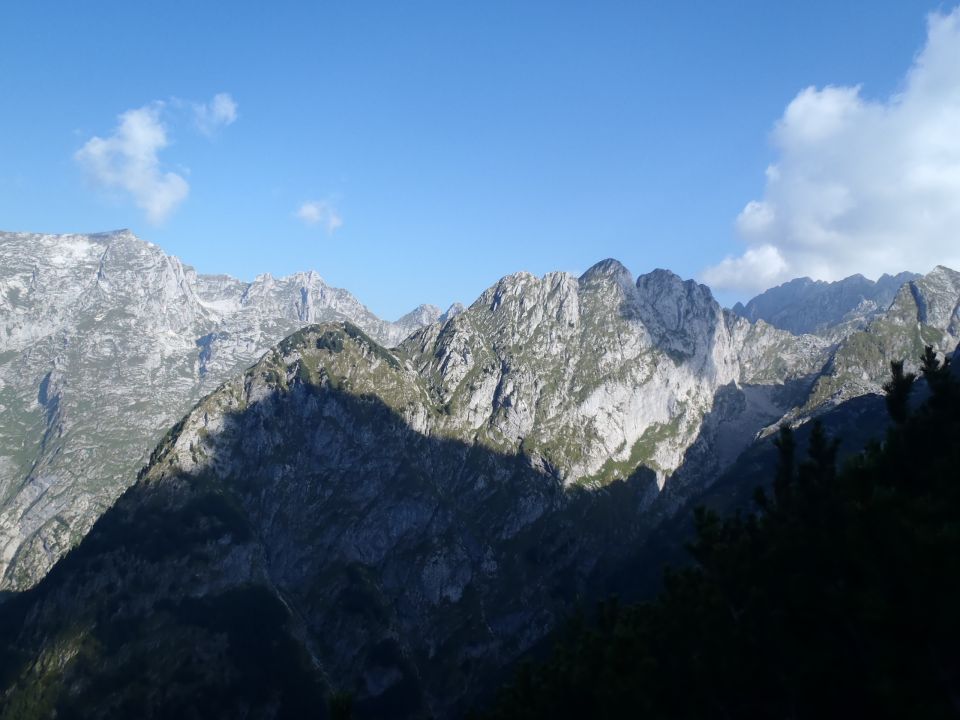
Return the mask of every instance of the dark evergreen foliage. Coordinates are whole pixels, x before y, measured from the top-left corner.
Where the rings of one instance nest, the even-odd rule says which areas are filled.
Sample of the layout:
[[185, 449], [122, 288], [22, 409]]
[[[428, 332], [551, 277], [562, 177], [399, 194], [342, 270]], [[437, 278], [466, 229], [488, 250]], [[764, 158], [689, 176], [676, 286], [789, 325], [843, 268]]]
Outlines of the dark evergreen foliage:
[[353, 698], [349, 693], [337, 692], [331, 694], [328, 700], [328, 713], [330, 720], [350, 720], [353, 716]]
[[916, 377], [915, 373], [904, 373], [904, 360], [896, 360], [891, 362], [891, 378], [884, 386], [887, 408], [892, 419], [899, 424], [906, 421], [908, 410], [907, 402]]
[[910, 415], [905, 401], [914, 379], [895, 362], [887, 389], [890, 412], [896, 421], [883, 443], [876, 443], [838, 472], [836, 466], [837, 443], [815, 426], [805, 460], [797, 466], [793, 432], [784, 427], [775, 441], [781, 455], [771, 497], [758, 490], [758, 511], [723, 519], [703, 509], [696, 514], [697, 538], [690, 548], [694, 565], [667, 573], [663, 592], [652, 602], [622, 608], [614, 602], [603, 604], [591, 624], [577, 618], [542, 667], [525, 666], [486, 716], [496, 720], [536, 718], [826, 718], [833, 717], [942, 718], [960, 716], [960, 416], [960, 386], [930, 349], [922, 359], [922, 373], [930, 388], [930, 400]]

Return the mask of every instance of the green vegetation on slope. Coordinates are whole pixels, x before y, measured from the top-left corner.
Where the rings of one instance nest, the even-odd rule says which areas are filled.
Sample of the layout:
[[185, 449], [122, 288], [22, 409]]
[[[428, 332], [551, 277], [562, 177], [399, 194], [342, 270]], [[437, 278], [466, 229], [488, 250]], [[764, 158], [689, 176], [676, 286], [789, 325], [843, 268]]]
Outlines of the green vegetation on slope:
[[896, 423], [882, 444], [876, 443], [838, 472], [835, 445], [818, 427], [812, 432], [807, 458], [798, 463], [792, 432], [784, 428], [777, 440], [781, 460], [769, 494], [757, 491], [757, 512], [723, 519], [708, 511], [697, 511], [698, 539], [689, 547], [696, 564], [667, 574], [662, 594], [653, 602], [621, 608], [614, 600], [601, 606], [595, 622], [575, 621], [543, 666], [525, 666], [510, 686], [501, 691], [489, 719], [618, 717], [691, 718], [955, 717], [960, 711], [960, 519], [960, 385], [928, 349], [922, 368], [931, 396], [917, 412], [907, 415], [902, 366], [895, 365], [888, 406]]

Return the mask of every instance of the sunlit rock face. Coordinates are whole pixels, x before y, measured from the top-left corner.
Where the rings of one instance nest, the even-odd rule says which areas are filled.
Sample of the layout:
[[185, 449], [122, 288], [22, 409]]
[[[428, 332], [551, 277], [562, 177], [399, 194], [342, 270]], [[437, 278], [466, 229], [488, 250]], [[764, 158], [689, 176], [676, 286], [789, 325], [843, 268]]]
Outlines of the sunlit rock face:
[[618, 262], [607, 259], [577, 278], [565, 273], [552, 273], [540, 278], [522, 273], [503, 278], [460, 314], [446, 323], [432, 325], [409, 337], [399, 348], [409, 366], [422, 378], [431, 397], [446, 408], [441, 431], [504, 451], [521, 450], [551, 469], [567, 484], [599, 485], [628, 476], [640, 464], [657, 471], [661, 482], [680, 465], [686, 450], [698, 434], [703, 416], [710, 411], [716, 389], [729, 383], [776, 384], [817, 372], [824, 362], [827, 343], [814, 337], [797, 337], [764, 324], [754, 325], [721, 309], [705, 286], [682, 280], [668, 271], [657, 270], [636, 279]]
[[129, 484], [163, 432], [207, 392], [259, 358], [270, 346], [306, 323], [342, 319], [351, 321], [388, 346], [441, 315], [438, 309], [425, 305], [393, 324], [378, 319], [348, 292], [326, 285], [317, 273], [300, 273], [283, 279], [262, 275], [250, 284], [225, 276], [204, 276], [126, 231], [95, 235], [0, 234], [0, 588], [26, 587], [36, 581], [86, 530]]

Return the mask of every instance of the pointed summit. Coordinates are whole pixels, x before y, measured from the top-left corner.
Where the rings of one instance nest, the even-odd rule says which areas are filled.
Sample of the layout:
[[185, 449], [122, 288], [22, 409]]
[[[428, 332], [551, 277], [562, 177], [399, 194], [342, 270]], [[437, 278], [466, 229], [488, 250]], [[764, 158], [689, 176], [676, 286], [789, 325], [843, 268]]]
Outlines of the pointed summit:
[[960, 273], [944, 265], [938, 265], [923, 277], [923, 279], [928, 280], [954, 282], [960, 281]]
[[715, 302], [710, 288], [691, 279], [684, 280], [675, 273], [666, 269], [658, 268], [637, 277], [636, 286], [641, 295], [647, 297], [659, 297], [665, 293], [670, 295], [683, 294], [700, 302], [709, 304]]
[[621, 282], [625, 279], [631, 284], [633, 283], [632, 273], [619, 261], [612, 258], [607, 258], [593, 265], [578, 278], [583, 283], [591, 282], [604, 278], [614, 279]]
[[636, 305], [638, 316], [659, 347], [670, 352], [689, 358], [707, 353], [717, 326], [722, 320], [722, 311], [708, 287], [691, 280], [684, 280], [670, 270], [656, 269], [638, 277], [636, 285]]
[[454, 302], [439, 318], [439, 322], [444, 323], [462, 313], [466, 310], [465, 306], [459, 302]]
[[399, 325], [420, 327], [437, 321], [441, 316], [441, 311], [439, 307], [431, 304], [421, 304], [411, 311], [405, 314], [398, 319], [395, 324]]

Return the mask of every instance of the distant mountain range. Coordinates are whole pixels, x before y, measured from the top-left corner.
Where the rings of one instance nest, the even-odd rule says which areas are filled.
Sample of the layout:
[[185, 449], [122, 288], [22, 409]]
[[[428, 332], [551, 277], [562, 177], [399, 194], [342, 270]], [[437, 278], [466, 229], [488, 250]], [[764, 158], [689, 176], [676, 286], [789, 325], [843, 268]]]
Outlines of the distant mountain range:
[[768, 290], [753, 298], [745, 305], [738, 303], [732, 308], [733, 312], [751, 321], [761, 320], [795, 334], [813, 333], [833, 336], [848, 333], [852, 327], [858, 329], [871, 319], [885, 312], [901, 287], [907, 282], [921, 277], [915, 273], [903, 272], [893, 276], [884, 274], [875, 282], [858, 274], [836, 282], [814, 281], [807, 277], [798, 278]]
[[[247, 283], [198, 275], [127, 233], [102, 236], [3, 236], [0, 240], [0, 320], [5, 333], [0, 355], [2, 515], [6, 588], [29, 589], [0, 605], [0, 639], [10, 658], [0, 671], [7, 706], [58, 708], [93, 717], [133, 712], [151, 702], [174, 714], [209, 705], [212, 716], [295, 716], [334, 691], [349, 691], [365, 717], [455, 716], [484, 694], [501, 671], [534, 646], [580, 601], [598, 596], [636, 562], [649, 535], [724, 476], [723, 493], [737, 493], [725, 475], [776, 424], [841, 411], [847, 401], [879, 391], [892, 358], [918, 358], [925, 344], [951, 352], [960, 338], [960, 273], [941, 267], [922, 277], [835, 283], [793, 282], [763, 294], [735, 312], [720, 308], [707, 287], [659, 269], [636, 278], [614, 259], [600, 262], [582, 275], [517, 273], [495, 283], [467, 308], [423, 308], [396, 325], [379, 321], [346, 292], [330, 289], [314, 273]], [[82, 538], [80, 546], [48, 574], [49, 566]], [[156, 445], [137, 481], [135, 469]], [[817, 332], [796, 335], [797, 322]]]

